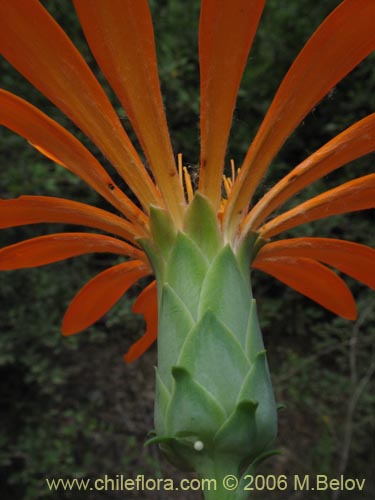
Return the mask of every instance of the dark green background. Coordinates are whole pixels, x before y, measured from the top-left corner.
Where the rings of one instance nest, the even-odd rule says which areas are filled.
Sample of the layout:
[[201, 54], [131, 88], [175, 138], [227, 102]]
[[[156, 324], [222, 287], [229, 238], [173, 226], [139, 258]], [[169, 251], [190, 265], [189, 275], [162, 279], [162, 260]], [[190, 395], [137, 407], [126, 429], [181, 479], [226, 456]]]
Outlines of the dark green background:
[[[144, 474], [150, 477], [184, 477], [165, 462], [156, 447], [143, 448], [147, 432], [152, 428], [154, 348], [132, 366], [124, 365], [122, 355], [143, 330], [142, 320], [130, 313], [131, 304], [140, 287], [136, 288], [96, 325], [74, 338], [63, 338], [60, 333], [60, 323], [68, 303], [86, 281], [117, 260], [107, 255], [90, 255], [41, 268], [0, 274], [0, 393], [2, 409], [0, 424], [0, 496], [7, 499], [146, 498], [199, 498], [200, 494], [139, 493], [49, 493], [44, 482], [44, 477], [91, 477]], [[339, 498], [373, 498], [374, 434], [374, 385], [367, 380], [375, 366], [373, 345], [374, 319], [374, 295], [363, 286], [347, 278], [358, 304], [359, 320], [353, 323], [338, 318], [269, 277], [254, 273], [254, 290], [259, 306], [263, 331], [278, 400], [286, 402], [287, 408], [280, 413], [280, 432], [278, 444], [283, 453], [262, 466], [260, 472], [292, 476], [296, 474], [327, 474], [334, 477], [342, 471], [346, 477], [367, 478], [365, 493], [340, 494]], [[268, 0], [239, 94], [228, 154], [239, 165], [285, 72], [308, 37], [339, 1], [291, 0], [286, 1]], [[199, 142], [199, 112], [197, 42], [199, 1], [153, 0], [151, 4], [154, 17], [163, 94], [175, 152], [182, 152], [186, 163], [193, 165], [198, 162]], [[370, 56], [342, 82], [309, 114], [278, 155], [260, 188], [259, 195], [309, 154], [345, 128], [374, 110], [374, 57]], [[42, 157], [23, 140], [7, 130], [0, 129], [0, 197], [10, 198], [25, 194], [59, 196], [107, 207], [99, 197], [73, 175]], [[324, 220], [296, 229], [292, 234], [337, 237], [374, 245], [374, 214], [368, 211]], [[1, 86], [25, 98], [71, 129], [95, 152], [94, 147], [45, 99], [5, 62], [0, 60]], [[96, 66], [86, 46], [70, 1], [44, 0], [45, 4], [63, 26], [96, 71]], [[350, 164], [313, 185], [297, 198], [301, 200], [347, 180], [373, 171], [373, 156]], [[81, 230], [61, 225], [37, 225], [0, 232], [1, 246], [37, 235], [63, 230]], [[258, 499], [338, 499], [330, 493], [286, 492], [257, 493]], [[129, 125], [125, 115], [112, 94], [114, 104], [129, 131]], [[110, 93], [104, 78], [99, 77]]]

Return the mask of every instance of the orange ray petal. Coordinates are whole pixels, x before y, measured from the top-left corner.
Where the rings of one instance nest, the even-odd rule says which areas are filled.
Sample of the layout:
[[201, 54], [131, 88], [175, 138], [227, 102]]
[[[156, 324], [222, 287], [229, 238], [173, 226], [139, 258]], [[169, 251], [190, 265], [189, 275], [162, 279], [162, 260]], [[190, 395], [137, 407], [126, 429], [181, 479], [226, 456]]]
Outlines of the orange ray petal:
[[141, 259], [146, 260], [145, 254], [140, 250], [120, 240], [107, 236], [99, 234], [81, 233], [59, 233], [38, 237], [23, 241], [0, 249], [0, 270], [12, 270], [40, 266], [52, 263], [72, 257], [90, 253], [105, 252], [135, 257]]
[[[314, 238], [302, 237], [276, 241], [269, 243], [262, 247], [254, 262], [260, 262], [275, 257], [297, 257], [314, 259], [330, 265], [361, 282], [373, 289], [375, 289], [375, 250], [367, 246], [352, 242], [329, 238]], [[369, 272], [372, 268], [374, 272]]]
[[0, 228], [6, 228], [29, 224], [42, 223], [60, 223], [80, 225], [91, 227], [112, 233], [122, 237], [136, 244], [134, 238], [137, 233], [134, 228], [134, 226], [123, 219], [107, 211], [82, 203], [60, 198], [40, 196], [22, 196], [18, 198], [7, 200], [0, 200]]
[[183, 190], [178, 178], [174, 157], [170, 141], [160, 90], [152, 22], [147, 0], [113, 0], [106, 2], [95, 0], [74, 0], [74, 4], [89, 45], [100, 67], [119, 98], [127, 113], [146, 155], [161, 193], [172, 216], [177, 222], [181, 222], [182, 210], [184, 205]]
[[10, 2], [0, 2], [0, 52], [11, 64], [75, 123], [100, 149], [116, 168], [141, 202], [146, 210], [151, 203], [157, 203], [158, 197], [156, 189], [121, 124], [105, 93], [82, 57], [61, 28], [37, 0], [14, 0]]
[[124, 358], [127, 363], [131, 363], [140, 357], [153, 343], [157, 339], [158, 327], [158, 307], [157, 294], [156, 281], [153, 281], [141, 292], [134, 304], [132, 309], [134, 313], [143, 315], [146, 322], [146, 331], [144, 335], [132, 345], [124, 357]]
[[259, 231], [263, 239], [268, 239], [286, 230], [306, 223], [333, 215], [341, 214], [375, 207], [375, 174], [371, 174], [348, 182], [341, 185], [309, 200], [282, 214], [263, 225]]
[[351, 161], [369, 153], [375, 150], [375, 112], [354, 124], [323, 146], [295, 168], [287, 175], [278, 182], [273, 188], [268, 191], [249, 213], [243, 224], [245, 233], [256, 230], [266, 217], [274, 210], [280, 206], [291, 197], [315, 181]]
[[291, 67], [283, 81], [247, 154], [240, 172], [229, 199], [225, 216], [225, 226], [228, 232], [233, 231], [232, 224], [238, 221], [242, 213], [246, 209], [255, 190], [273, 158], [288, 137], [305, 116], [327, 93], [339, 81], [375, 49], [374, 23], [375, 15], [375, 2], [366, 0], [344, 0], [320, 26], [307, 43]]
[[100, 319], [127, 291], [132, 286], [141, 278], [149, 274], [149, 272], [143, 263], [139, 261], [129, 261], [112, 267], [102, 272], [89, 281], [78, 293], [71, 302], [64, 316], [62, 327], [62, 333], [67, 336], [77, 333], [87, 328]]
[[143, 227], [146, 223], [146, 216], [117, 186], [101, 165], [87, 149], [70, 133], [31, 104], [11, 93], [0, 89], [0, 123], [28, 140], [38, 150], [47, 157], [76, 174], [131, 220]]
[[314, 260], [305, 258], [293, 257], [273, 257], [254, 261], [252, 267], [271, 275], [280, 281], [316, 302], [332, 312], [347, 319], [355, 320], [357, 315], [356, 305], [352, 295], [346, 284], [332, 271]]
[[221, 180], [227, 146], [227, 142], [237, 95], [244, 69], [257, 27], [265, 4], [265, 0], [202, 0], [199, 34], [200, 84], [201, 100], [201, 164], [199, 188], [202, 193], [209, 197], [215, 207], [218, 208], [221, 196]]

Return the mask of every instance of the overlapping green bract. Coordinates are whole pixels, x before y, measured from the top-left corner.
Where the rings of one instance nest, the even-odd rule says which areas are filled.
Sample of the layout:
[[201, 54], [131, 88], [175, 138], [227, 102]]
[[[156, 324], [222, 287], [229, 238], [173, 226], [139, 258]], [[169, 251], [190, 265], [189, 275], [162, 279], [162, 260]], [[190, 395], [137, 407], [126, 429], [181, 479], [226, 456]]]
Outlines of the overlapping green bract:
[[234, 252], [230, 246], [223, 243], [216, 216], [208, 201], [198, 193], [188, 209], [183, 232], [175, 232], [165, 213], [159, 209], [152, 210], [151, 218], [154, 242], [144, 241], [144, 246], [155, 269], [158, 285], [159, 309], [157, 383], [155, 411], [156, 440], [172, 461], [207, 475], [215, 463], [227, 464], [231, 471], [239, 475], [240, 468], [250, 464], [269, 448], [275, 438], [277, 425], [276, 408], [261, 334], [258, 323], [255, 301], [252, 297], [249, 275], [251, 245]]

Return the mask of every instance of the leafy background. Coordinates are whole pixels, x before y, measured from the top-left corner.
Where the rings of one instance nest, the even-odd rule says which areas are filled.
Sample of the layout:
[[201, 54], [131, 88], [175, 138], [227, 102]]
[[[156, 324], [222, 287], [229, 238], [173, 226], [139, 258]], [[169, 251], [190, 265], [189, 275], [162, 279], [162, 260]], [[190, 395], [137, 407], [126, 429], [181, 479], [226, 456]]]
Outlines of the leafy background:
[[[155, 347], [133, 365], [123, 363], [122, 355], [143, 330], [142, 320], [129, 312], [137, 290], [130, 293], [104, 318], [86, 332], [72, 338], [61, 338], [60, 324], [65, 308], [82, 285], [99, 271], [114, 263], [113, 256], [90, 255], [41, 268], [0, 274], [0, 393], [2, 409], [0, 419], [0, 498], [32, 500], [36, 499], [115, 498], [123, 496], [124, 492], [81, 493], [77, 492], [48, 492], [44, 477], [94, 477], [144, 474], [149, 477], [185, 477], [167, 464], [156, 447], [143, 447], [147, 434], [152, 426]], [[359, 319], [353, 323], [339, 319], [270, 278], [258, 273], [253, 278], [272, 375], [278, 400], [287, 404], [281, 413], [278, 446], [283, 453], [264, 464], [258, 472], [265, 474], [307, 474], [366, 478], [365, 492], [258, 492], [255, 497], [261, 499], [371, 499], [374, 493], [374, 387], [371, 378], [375, 369], [373, 338], [375, 320], [373, 312], [374, 296], [367, 288], [347, 279], [358, 303]], [[236, 108], [228, 156], [240, 164], [278, 85], [290, 64], [312, 32], [339, 1], [290, 0], [286, 2], [268, 0], [243, 81]], [[198, 118], [199, 112], [197, 42], [199, 1], [152, 0], [163, 94], [174, 148], [193, 169], [198, 160], [199, 142]], [[281, 151], [260, 188], [259, 195], [309, 154], [356, 120], [374, 110], [375, 56], [370, 56], [328, 95], [306, 118]], [[11, 198], [24, 194], [60, 196], [106, 207], [101, 199], [73, 175], [42, 157], [22, 139], [5, 129], [0, 129], [0, 197]], [[369, 211], [323, 220], [298, 229], [290, 234], [332, 236], [374, 245], [374, 215]], [[111, 96], [125, 126], [133, 137], [126, 117], [93, 60], [85, 43], [71, 3], [67, 0], [56, 2], [45, 0], [44, 4], [62, 25], [82, 52]], [[5, 62], [0, 60], [1, 86], [31, 101], [78, 135], [93, 152], [97, 150], [58, 111]], [[339, 183], [370, 172], [373, 158], [369, 156], [350, 164], [312, 186], [293, 200], [293, 204]], [[39, 225], [1, 231], [1, 246], [37, 235], [76, 228], [60, 225]], [[199, 492], [168, 494], [155, 491], [125, 494], [127, 498], [179, 498], [183, 500], [200, 498]]]

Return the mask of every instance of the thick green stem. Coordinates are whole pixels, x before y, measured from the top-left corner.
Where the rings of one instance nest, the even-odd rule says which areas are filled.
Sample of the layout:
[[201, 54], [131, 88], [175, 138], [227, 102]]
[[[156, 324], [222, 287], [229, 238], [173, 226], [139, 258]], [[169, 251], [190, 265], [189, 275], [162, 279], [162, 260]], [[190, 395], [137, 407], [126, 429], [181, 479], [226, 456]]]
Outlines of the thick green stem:
[[239, 482], [238, 471], [234, 464], [235, 462], [231, 456], [214, 456], [211, 461], [206, 461], [204, 469], [200, 473], [201, 478], [205, 478], [215, 480], [209, 483], [209, 488], [204, 488], [205, 482], [202, 483], [204, 500], [237, 500], [237, 482]]

